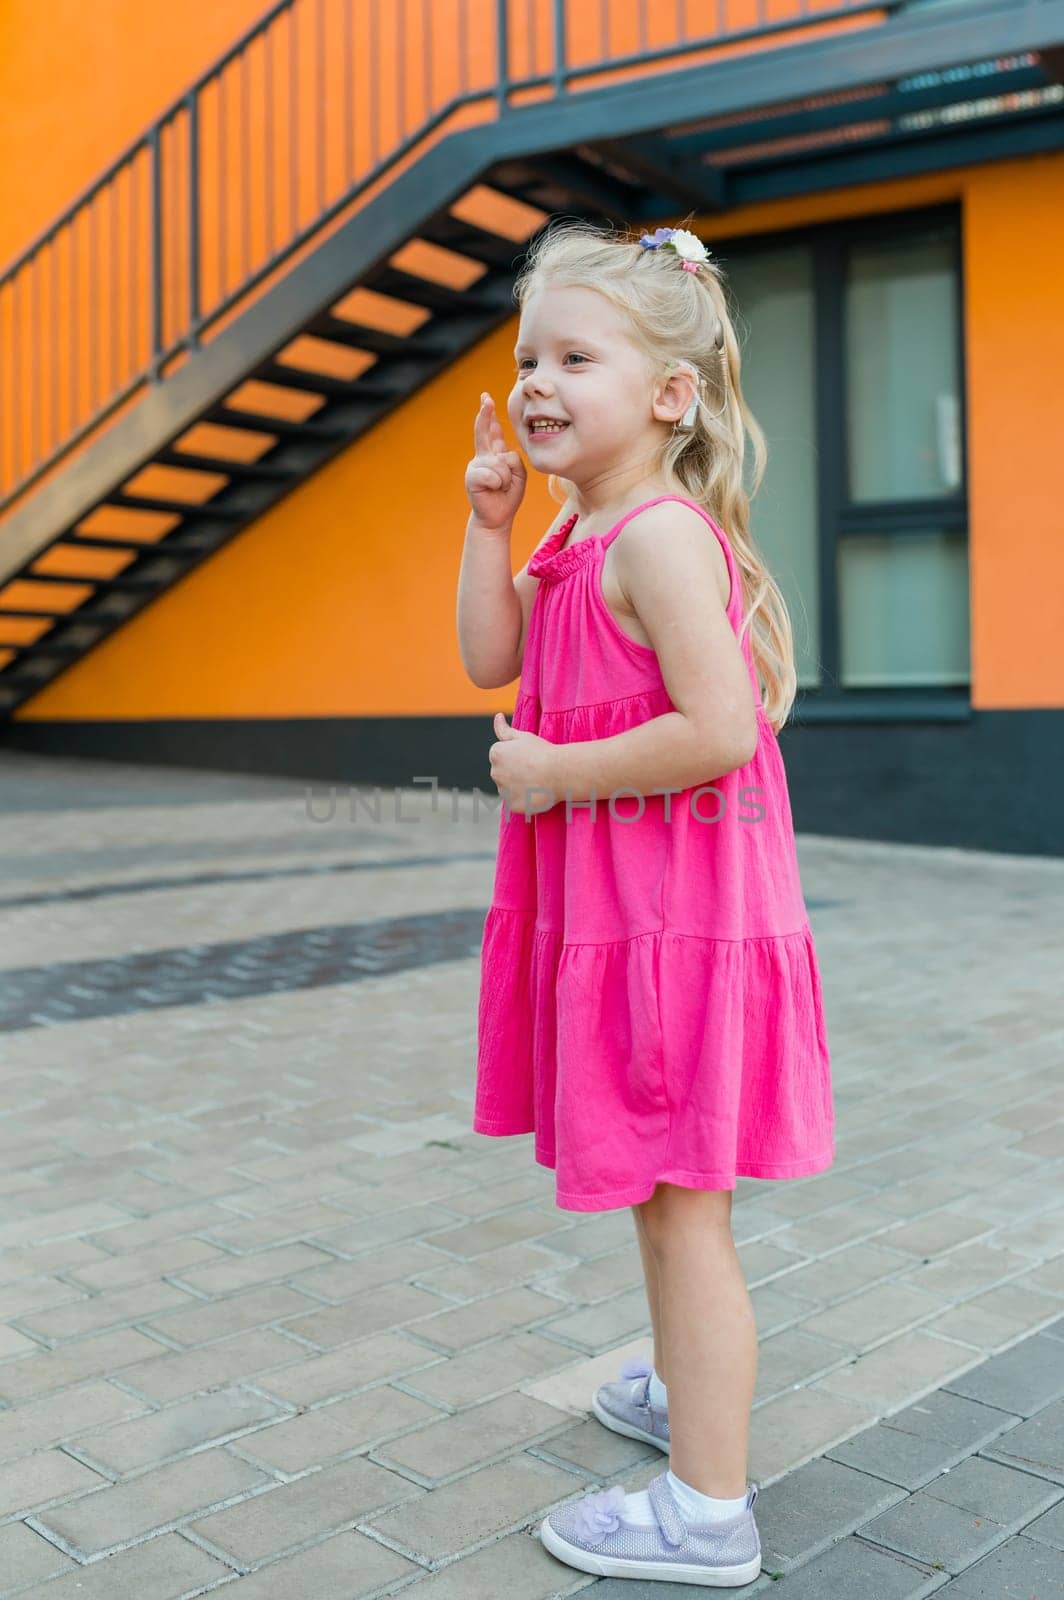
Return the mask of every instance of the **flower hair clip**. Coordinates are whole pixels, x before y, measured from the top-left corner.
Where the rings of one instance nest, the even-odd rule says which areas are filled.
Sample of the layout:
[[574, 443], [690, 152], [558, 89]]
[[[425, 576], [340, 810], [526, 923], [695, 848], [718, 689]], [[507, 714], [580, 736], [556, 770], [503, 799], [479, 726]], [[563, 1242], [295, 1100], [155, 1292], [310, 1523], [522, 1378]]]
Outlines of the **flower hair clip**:
[[669, 249], [681, 258], [681, 267], [685, 270], [696, 273], [699, 265], [709, 261], [709, 254], [703, 242], [688, 229], [659, 228], [652, 234], [643, 234], [638, 242], [644, 250]]

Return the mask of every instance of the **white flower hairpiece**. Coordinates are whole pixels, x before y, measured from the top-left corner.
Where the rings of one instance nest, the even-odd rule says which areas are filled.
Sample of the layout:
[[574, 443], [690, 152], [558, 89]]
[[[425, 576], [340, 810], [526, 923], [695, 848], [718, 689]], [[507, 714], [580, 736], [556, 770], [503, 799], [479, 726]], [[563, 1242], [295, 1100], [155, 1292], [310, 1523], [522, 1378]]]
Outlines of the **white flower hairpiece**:
[[681, 258], [681, 265], [685, 271], [697, 272], [698, 264], [706, 263], [710, 259], [708, 250], [704, 244], [694, 233], [684, 229], [658, 228], [653, 235], [645, 234], [639, 240], [640, 245], [647, 250], [663, 248], [670, 249]]

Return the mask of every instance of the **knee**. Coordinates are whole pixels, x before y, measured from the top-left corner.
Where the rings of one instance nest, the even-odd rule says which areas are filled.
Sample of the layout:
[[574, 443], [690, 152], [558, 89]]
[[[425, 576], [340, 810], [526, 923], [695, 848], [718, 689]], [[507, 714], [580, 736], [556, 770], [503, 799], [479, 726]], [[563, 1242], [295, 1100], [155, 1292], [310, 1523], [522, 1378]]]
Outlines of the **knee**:
[[657, 1255], [671, 1244], [690, 1236], [691, 1230], [702, 1233], [723, 1226], [730, 1234], [732, 1190], [701, 1190], [660, 1182], [651, 1197], [633, 1210], [637, 1213], [637, 1223], [643, 1230], [650, 1246]]

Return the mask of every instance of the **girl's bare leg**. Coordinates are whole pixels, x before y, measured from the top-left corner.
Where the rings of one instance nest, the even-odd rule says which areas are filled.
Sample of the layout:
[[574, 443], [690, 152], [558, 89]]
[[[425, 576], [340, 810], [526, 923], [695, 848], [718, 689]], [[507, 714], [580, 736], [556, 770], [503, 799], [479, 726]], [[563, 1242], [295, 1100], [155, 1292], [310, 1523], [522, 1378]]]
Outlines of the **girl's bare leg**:
[[758, 1350], [756, 1322], [731, 1230], [731, 1190], [706, 1191], [659, 1183], [652, 1198], [642, 1204], [642, 1225], [657, 1271], [660, 1327], [655, 1323], [655, 1345], [660, 1339], [668, 1376], [671, 1451], [670, 1466], [676, 1476], [702, 1494], [731, 1499], [746, 1493], [750, 1418], [756, 1379]]
[[633, 1205], [632, 1209], [642, 1259], [647, 1299], [654, 1334], [654, 1368], [659, 1378], [666, 1386], [668, 1381], [663, 1363], [664, 1355], [660, 1309], [660, 1290], [657, 1261], [648, 1238], [642, 1212], [642, 1205]]

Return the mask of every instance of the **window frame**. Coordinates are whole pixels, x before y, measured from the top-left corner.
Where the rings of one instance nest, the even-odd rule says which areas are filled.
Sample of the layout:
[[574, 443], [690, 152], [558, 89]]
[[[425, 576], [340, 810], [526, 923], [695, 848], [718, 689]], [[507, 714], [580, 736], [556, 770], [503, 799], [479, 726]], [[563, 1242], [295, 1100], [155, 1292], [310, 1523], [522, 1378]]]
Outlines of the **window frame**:
[[[872, 213], [817, 224], [719, 239], [712, 247], [728, 280], [730, 261], [800, 244], [810, 250], [813, 302], [815, 477], [815, 513], [818, 532], [819, 630], [817, 648], [821, 677], [819, 685], [798, 687], [794, 713], [798, 721], [962, 720], [972, 717], [971, 682], [953, 687], [845, 688], [841, 683], [839, 592], [837, 578], [840, 543], [847, 537], [879, 532], [893, 539], [934, 530], [963, 535], [970, 575], [967, 380], [964, 328], [966, 296], [961, 205], [950, 203]], [[848, 247], [922, 233], [944, 224], [951, 232], [956, 291], [955, 348], [958, 375], [961, 482], [957, 490], [937, 498], [857, 502], [850, 500], [845, 349]], [[736, 304], [729, 280], [729, 305]]]

